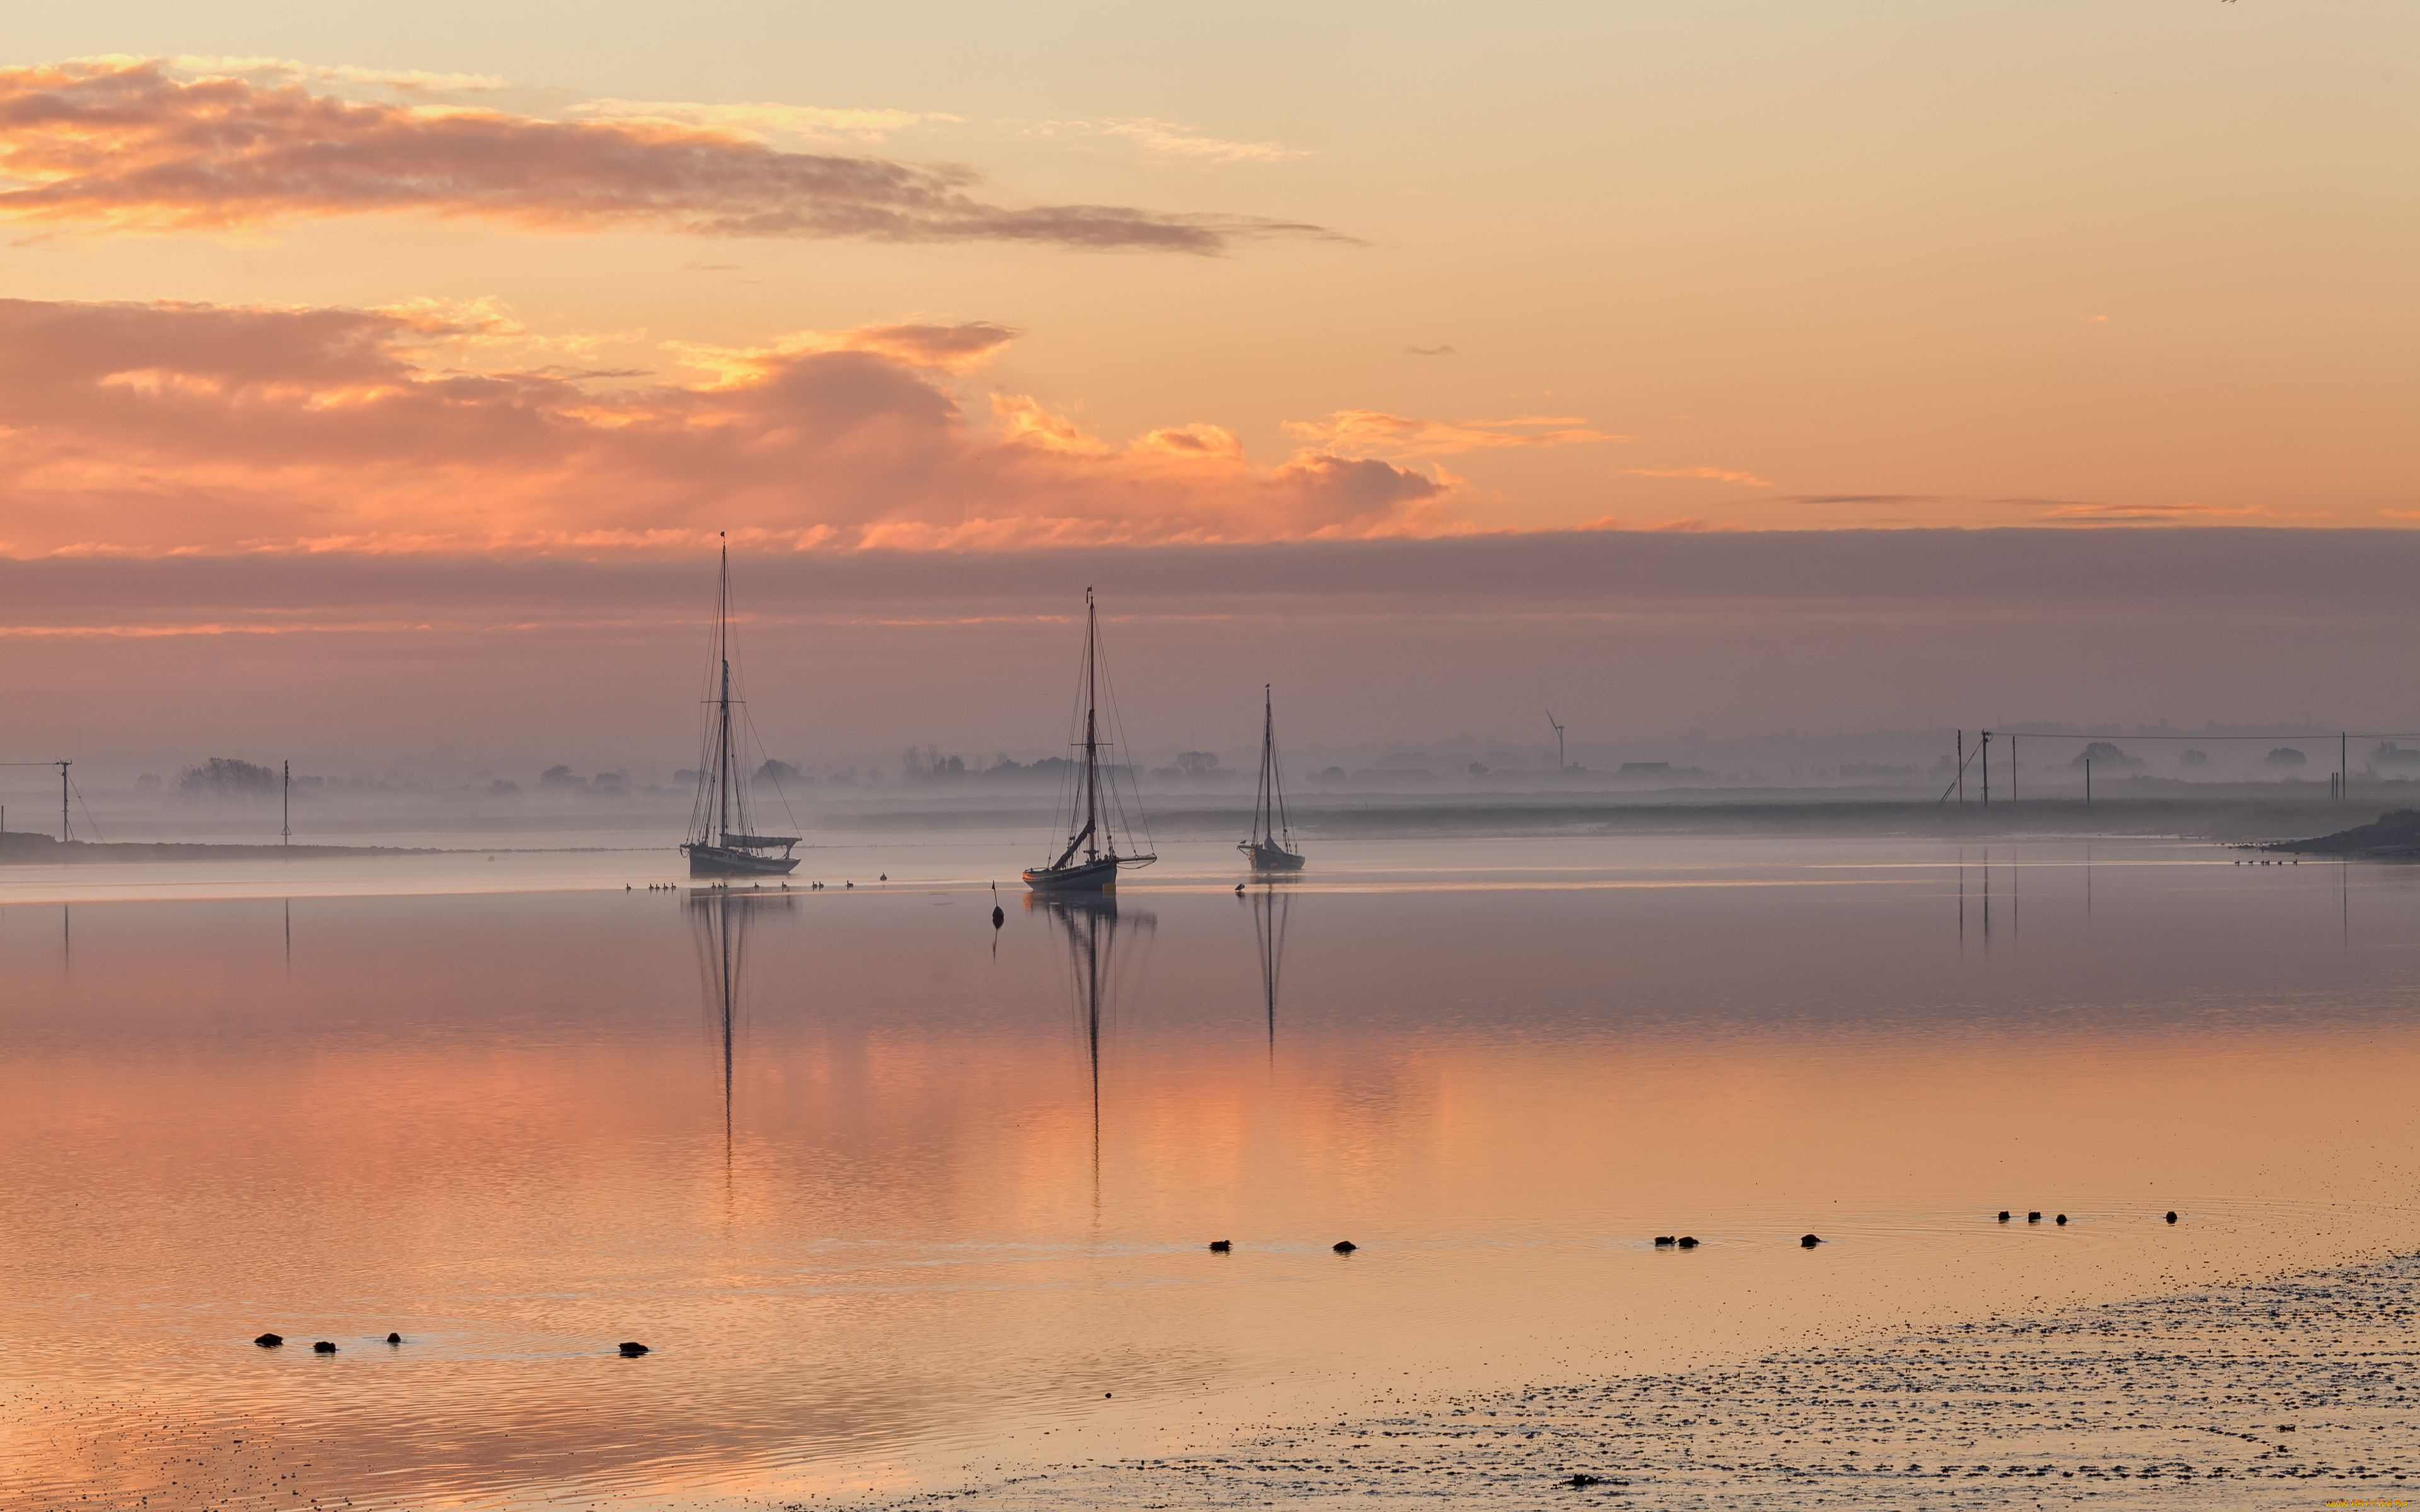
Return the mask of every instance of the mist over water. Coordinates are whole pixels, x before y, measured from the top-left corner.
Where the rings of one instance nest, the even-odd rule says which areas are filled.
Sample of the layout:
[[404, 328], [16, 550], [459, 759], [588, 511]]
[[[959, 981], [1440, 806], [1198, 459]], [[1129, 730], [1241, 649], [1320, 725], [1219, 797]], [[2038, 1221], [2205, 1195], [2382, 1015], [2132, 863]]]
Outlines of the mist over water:
[[987, 887], [1032, 846], [1002, 835], [843, 856], [857, 887], [698, 894], [644, 855], [359, 861], [310, 891], [241, 868], [169, 897], [162, 881], [0, 907], [0, 1505], [44, 1506], [75, 1487], [124, 1501], [351, 1499], [356, 1505], [641, 1504], [950, 1485], [1025, 1465], [1202, 1445], [1252, 1422], [1334, 1417], [1393, 1393], [1580, 1378], [2373, 1255], [2420, 1240], [2409, 1084], [2420, 1062], [2420, 880], [2391, 870], [2235, 866], [2236, 853], [2189, 842], [1720, 839], [1379, 840], [1320, 847], [1302, 882], [1234, 893], [1231, 850], [1184, 841], [1103, 911], [1011, 903], [995, 933]]

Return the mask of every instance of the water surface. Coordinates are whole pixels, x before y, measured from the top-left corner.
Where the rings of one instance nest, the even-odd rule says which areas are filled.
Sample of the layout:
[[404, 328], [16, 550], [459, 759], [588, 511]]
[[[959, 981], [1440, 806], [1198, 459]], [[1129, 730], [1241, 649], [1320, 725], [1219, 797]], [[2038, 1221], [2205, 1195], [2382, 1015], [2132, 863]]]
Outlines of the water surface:
[[2399, 871], [2236, 865], [2240, 852], [2144, 840], [1955, 847], [1916, 841], [1552, 840], [1330, 845], [1300, 882], [1234, 895], [1229, 852], [1180, 848], [1106, 912], [1009, 905], [996, 933], [984, 877], [1011, 874], [1012, 850], [947, 840], [815, 856], [831, 888], [729, 894], [644, 890], [663, 858], [594, 852], [570, 865], [467, 856], [70, 877], [13, 876], [0, 929], [0, 1505], [46, 1505], [84, 1492], [123, 1504], [641, 1504], [909, 1489], [1029, 1466], [1211, 1443], [1245, 1424], [1319, 1419], [1414, 1394], [1656, 1368], [2009, 1309], [2046, 1308], [2414, 1248], [2412, 1076], [2420, 1068], [2420, 887]]

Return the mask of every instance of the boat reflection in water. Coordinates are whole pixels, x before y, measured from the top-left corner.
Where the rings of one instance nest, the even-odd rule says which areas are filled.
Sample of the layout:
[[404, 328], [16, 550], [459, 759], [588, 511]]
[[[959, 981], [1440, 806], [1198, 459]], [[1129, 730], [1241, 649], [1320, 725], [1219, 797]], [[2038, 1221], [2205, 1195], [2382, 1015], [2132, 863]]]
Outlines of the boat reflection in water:
[[1252, 912], [1264, 986], [1269, 1052], [1274, 1057], [1276, 1013], [1292, 897], [1291, 893], [1265, 886], [1248, 900]]
[[752, 921], [769, 910], [794, 911], [798, 905], [795, 896], [784, 892], [706, 887], [693, 890], [686, 901], [698, 973], [700, 998], [719, 1045], [726, 1174], [732, 1154], [735, 1051], [737, 1030], [747, 1012], [746, 944]]
[[1138, 937], [1146, 942], [1156, 930], [1156, 915], [1131, 910], [1122, 913], [1114, 895], [1028, 894], [1026, 908], [1047, 912], [1063, 933], [1069, 964], [1068, 983], [1075, 1022], [1084, 1044], [1091, 1089], [1095, 1202], [1098, 1198], [1101, 1137], [1101, 1063], [1104, 1034], [1115, 1020], [1122, 935], [1129, 959]]

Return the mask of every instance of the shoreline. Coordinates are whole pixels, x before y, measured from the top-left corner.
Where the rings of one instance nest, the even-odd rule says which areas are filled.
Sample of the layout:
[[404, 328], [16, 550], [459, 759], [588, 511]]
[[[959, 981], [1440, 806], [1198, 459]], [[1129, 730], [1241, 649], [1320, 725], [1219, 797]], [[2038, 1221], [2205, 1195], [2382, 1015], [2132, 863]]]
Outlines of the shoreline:
[[1500, 1391], [1441, 1394], [1388, 1412], [1239, 1437], [1222, 1448], [1054, 1469], [919, 1495], [844, 1504], [869, 1512], [902, 1512], [967, 1504], [997, 1510], [1261, 1507], [1350, 1497], [1354, 1505], [1477, 1504], [1534, 1507], [1556, 1498], [1624, 1497], [1623, 1504], [1665, 1507], [2124, 1504], [2181, 1498], [2233, 1506], [2394, 1505], [2420, 1493], [2420, 1397], [2399, 1384], [2419, 1362], [2420, 1253], [2269, 1277], [1906, 1332], [1889, 1339], [1766, 1351], [1753, 1361]]
[[[1350, 801], [1314, 799], [1295, 806], [1295, 827], [1307, 841], [1727, 836], [1730, 837], [1992, 840], [2113, 838], [2193, 840], [2311, 852], [2307, 835], [2342, 831], [2356, 815], [2366, 827], [2396, 811], [2362, 803], [2245, 796], [2003, 800], [1994, 804], [1777, 796], [1696, 799], [1661, 795], [1603, 800], [1551, 795], [1486, 799], [1371, 795]], [[422, 856], [457, 854], [648, 851], [662, 846], [527, 846], [513, 842], [534, 831], [514, 828], [481, 845], [335, 844], [201, 841], [58, 841], [39, 831], [0, 831], [0, 866]], [[815, 848], [830, 848], [841, 836], [889, 839], [1031, 827], [1036, 811], [1027, 807], [939, 802], [926, 806], [854, 806], [814, 813], [802, 826]], [[1242, 810], [1197, 802], [1165, 809], [1152, 822], [1153, 832], [1167, 840], [1226, 839]]]

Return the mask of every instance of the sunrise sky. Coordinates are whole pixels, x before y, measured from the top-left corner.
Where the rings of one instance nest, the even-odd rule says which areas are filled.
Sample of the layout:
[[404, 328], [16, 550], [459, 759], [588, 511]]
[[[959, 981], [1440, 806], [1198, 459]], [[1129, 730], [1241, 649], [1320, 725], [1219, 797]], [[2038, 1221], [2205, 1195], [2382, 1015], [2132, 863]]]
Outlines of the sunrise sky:
[[[1570, 639], [1641, 608], [1559, 585], [1548, 630], [1524, 594], [1545, 560], [1628, 562], [1641, 534], [2027, 527], [2105, 537], [2226, 527], [2218, 578], [2253, 572], [2286, 534], [2420, 526], [2420, 303], [2411, 286], [2420, 213], [2420, 13], [2397, 0], [1644, 5], [1345, 6], [419, 4], [394, 8], [118, 0], [14, 15], [0, 63], [0, 685], [42, 695], [39, 740], [134, 739], [149, 718], [395, 742], [529, 712], [530, 686], [569, 701], [544, 717], [600, 746], [656, 727], [613, 663], [676, 630], [685, 658], [696, 611], [668, 585], [617, 602], [614, 588], [692, 564], [724, 529], [750, 560], [782, 558], [1031, 559], [1027, 569], [888, 568], [881, 613], [767, 594], [761, 656], [833, 740], [1045, 740], [1059, 720], [1055, 650], [1029, 731], [1013, 690], [941, 719], [897, 687], [982, 658], [986, 687], [1021, 661], [927, 636], [849, 673], [818, 662], [807, 625], [1040, 622], [1123, 560], [1210, 595], [1306, 560], [1361, 574], [1350, 628], [1297, 601], [1251, 632], [1372, 706], [1336, 710], [1338, 733], [1481, 728], [1537, 701], [1502, 671], [1549, 646], [1603, 720], [1778, 728], [1792, 689], [1732, 686], [1807, 592], [1793, 556], [1754, 555], [1719, 593], [1740, 656], [1660, 681]], [[2003, 570], [2024, 714], [2102, 717], [2184, 687], [2183, 718], [2301, 713], [2313, 688], [2293, 668], [2178, 671], [2173, 654], [2064, 684], [2072, 653], [2023, 636], [2056, 582]], [[1356, 671], [1422, 613], [1353, 543], [1442, 537], [1423, 572], [1479, 596], [1450, 708], [1422, 709], [1420, 678]], [[1970, 676], [1874, 696], [1887, 656], [1838, 688], [1842, 718], [1959, 717]], [[2054, 572], [2105, 573], [2104, 548], [1985, 535], [2013, 541]], [[2236, 597], [2186, 610], [2274, 650], [2308, 627], [2246, 630]], [[1032, 596], [965, 613], [965, 583], [1015, 579]], [[2356, 637], [2384, 656], [2404, 611], [2382, 596]], [[1458, 537], [1536, 533], [1537, 550], [1453, 555]], [[1172, 727], [1207, 682], [1139, 693]], [[2306, 553], [2409, 560], [2401, 534]], [[449, 703], [449, 670], [469, 664], [493, 706]], [[1164, 623], [1193, 679], [1228, 663]], [[2385, 705], [2366, 660], [2330, 696]], [[680, 748], [688, 680], [665, 688]], [[2322, 575], [2292, 586], [2339, 616]], [[2162, 592], [2218, 592], [2201, 568]], [[2129, 584], [2172, 569], [2155, 549]]]

